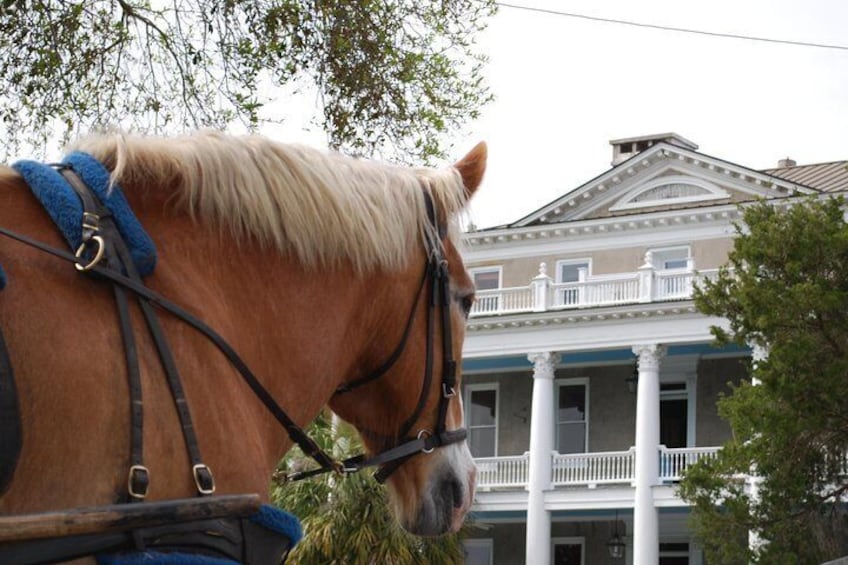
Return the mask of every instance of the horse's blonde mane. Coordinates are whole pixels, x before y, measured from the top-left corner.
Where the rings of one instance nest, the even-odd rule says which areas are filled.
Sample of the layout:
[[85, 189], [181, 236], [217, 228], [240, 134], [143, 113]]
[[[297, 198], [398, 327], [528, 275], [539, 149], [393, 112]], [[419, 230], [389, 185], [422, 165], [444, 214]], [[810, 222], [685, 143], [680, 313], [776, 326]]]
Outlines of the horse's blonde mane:
[[305, 264], [326, 267], [348, 260], [359, 273], [377, 268], [392, 270], [404, 267], [412, 249], [424, 238], [435, 237], [428, 223], [422, 187], [429, 187], [441, 211], [450, 219], [465, 205], [465, 193], [459, 173], [453, 167], [442, 170], [402, 167], [357, 159], [300, 146], [272, 142], [260, 136], [232, 136], [207, 131], [174, 138], [141, 137], [116, 133], [91, 135], [76, 142], [71, 149], [89, 152], [113, 170], [113, 180], [123, 184], [182, 185], [182, 201], [195, 218], [217, 221], [239, 240], [251, 235], [264, 244], [295, 254]]

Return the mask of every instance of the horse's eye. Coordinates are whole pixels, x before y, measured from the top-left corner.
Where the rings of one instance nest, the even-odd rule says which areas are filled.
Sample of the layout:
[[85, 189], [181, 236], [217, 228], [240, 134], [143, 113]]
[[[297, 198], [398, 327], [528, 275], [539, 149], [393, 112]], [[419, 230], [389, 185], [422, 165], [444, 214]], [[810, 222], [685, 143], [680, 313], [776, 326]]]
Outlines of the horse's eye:
[[460, 297], [461, 304], [465, 318], [469, 317], [475, 298], [473, 294], [469, 294], [464, 296]]

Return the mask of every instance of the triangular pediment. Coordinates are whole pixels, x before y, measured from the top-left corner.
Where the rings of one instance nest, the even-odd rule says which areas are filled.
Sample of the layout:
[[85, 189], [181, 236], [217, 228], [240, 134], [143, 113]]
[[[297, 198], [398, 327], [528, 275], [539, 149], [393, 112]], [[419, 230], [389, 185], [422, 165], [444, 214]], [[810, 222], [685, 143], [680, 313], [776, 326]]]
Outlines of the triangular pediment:
[[818, 192], [808, 187], [684, 148], [665, 143], [660, 143], [632, 157], [511, 225], [515, 227], [551, 224], [665, 210], [686, 209], [754, 200], [760, 198], [786, 197], [794, 194]]

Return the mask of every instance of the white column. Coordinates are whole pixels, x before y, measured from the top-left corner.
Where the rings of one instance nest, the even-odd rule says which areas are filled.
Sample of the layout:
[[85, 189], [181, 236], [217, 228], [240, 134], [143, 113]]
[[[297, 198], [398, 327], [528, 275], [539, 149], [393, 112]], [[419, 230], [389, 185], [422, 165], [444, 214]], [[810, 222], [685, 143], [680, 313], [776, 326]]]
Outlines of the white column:
[[554, 369], [560, 358], [556, 353], [545, 352], [528, 355], [529, 360], [534, 363], [529, 460], [529, 473], [526, 548], [526, 564], [547, 565], [551, 563], [551, 515], [544, 507], [545, 492], [551, 488], [552, 454], [554, 447]]
[[633, 565], [657, 565], [659, 558], [659, 548], [658, 513], [653, 501], [653, 487], [658, 483], [659, 469], [659, 455], [660, 423], [659, 419], [660, 407], [659, 371], [661, 358], [665, 355], [665, 347], [656, 344], [634, 345], [633, 350], [638, 357], [639, 372], [637, 398], [635, 445], [636, 450], [635, 465], [634, 538]]
[[[755, 504], [759, 503], [759, 486], [762, 480], [756, 473], [756, 466], [752, 466], [749, 476], [747, 478], [750, 500]], [[754, 554], [758, 555], [764, 543], [757, 530], [751, 529], [748, 534], [748, 543], [749, 547]], [[752, 345], [752, 360], [755, 367], [759, 362], [764, 361], [767, 357], [767, 349], [759, 345]], [[761, 384], [759, 379], [752, 377], [752, 383], [755, 387]]]

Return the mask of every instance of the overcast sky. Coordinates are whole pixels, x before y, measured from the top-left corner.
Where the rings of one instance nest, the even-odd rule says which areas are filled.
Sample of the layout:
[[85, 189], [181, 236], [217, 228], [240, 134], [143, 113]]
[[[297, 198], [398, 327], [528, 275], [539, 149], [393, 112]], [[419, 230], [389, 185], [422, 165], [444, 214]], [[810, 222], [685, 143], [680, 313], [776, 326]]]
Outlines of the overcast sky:
[[[772, 167], [787, 156], [802, 164], [848, 159], [848, 50], [812, 48], [653, 30], [502, 7], [479, 42], [489, 56], [488, 80], [497, 98], [454, 144], [457, 158], [482, 138], [490, 147], [488, 175], [470, 210], [478, 229], [514, 221], [608, 169], [611, 158], [610, 139], [673, 131], [698, 144], [701, 152], [757, 169]], [[841, 0], [717, 0], [703, 1], [655, 0], [513, 0], [510, 4], [653, 24], [733, 34], [848, 46], [848, 2]]]
[[[806, 164], [848, 159], [848, 49], [826, 49], [656, 30], [530, 11], [502, 6], [478, 42], [490, 59], [486, 74], [496, 100], [484, 109], [482, 117], [455, 138], [452, 153], [457, 160], [480, 139], [489, 143], [489, 167], [482, 187], [472, 203], [470, 219], [481, 229], [515, 221], [608, 169], [612, 158], [609, 140], [672, 131], [698, 144], [701, 152], [756, 169], [772, 168], [785, 156]], [[719, 33], [848, 46], [848, 0], [510, 0], [510, 4], [590, 16]], [[323, 145], [327, 139], [309, 122], [314, 114], [314, 98], [287, 101], [287, 127], [266, 132], [275, 139]]]

